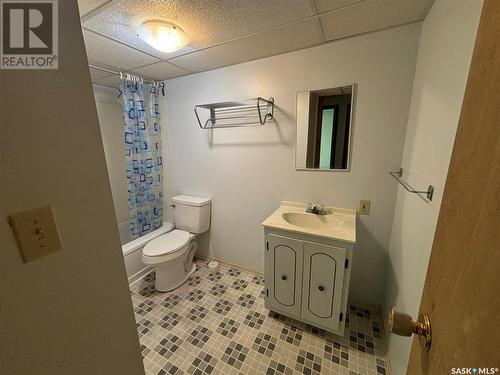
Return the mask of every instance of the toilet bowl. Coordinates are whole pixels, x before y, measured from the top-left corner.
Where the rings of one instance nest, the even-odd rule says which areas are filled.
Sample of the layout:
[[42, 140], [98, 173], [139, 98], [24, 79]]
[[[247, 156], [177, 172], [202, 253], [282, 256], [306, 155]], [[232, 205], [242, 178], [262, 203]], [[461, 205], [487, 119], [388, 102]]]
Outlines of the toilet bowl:
[[176, 229], [159, 236], [147, 243], [143, 249], [142, 258], [143, 263], [154, 268], [156, 272], [155, 289], [161, 292], [166, 292], [174, 290], [184, 283], [196, 270], [196, 266], [193, 262], [193, 258], [197, 248], [196, 238], [196, 234], [208, 231], [210, 222], [210, 199], [181, 195], [172, 198], [174, 210], [174, 216], [176, 224]]
[[193, 258], [197, 247], [194, 234], [177, 229], [160, 236], [152, 240], [144, 247], [142, 257], [143, 263], [156, 269], [156, 276], [155, 287], [158, 291], [165, 292], [171, 291], [177, 288], [185, 282], [196, 270], [196, 266], [193, 262]]

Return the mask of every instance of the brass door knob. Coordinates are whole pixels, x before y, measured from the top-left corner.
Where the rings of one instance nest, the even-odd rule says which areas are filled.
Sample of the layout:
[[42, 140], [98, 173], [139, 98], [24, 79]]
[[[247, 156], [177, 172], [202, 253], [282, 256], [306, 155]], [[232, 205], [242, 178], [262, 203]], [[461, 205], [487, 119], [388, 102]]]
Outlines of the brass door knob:
[[406, 336], [408, 337], [414, 334], [418, 335], [421, 347], [426, 351], [430, 350], [432, 340], [430, 319], [427, 313], [420, 313], [419, 318], [415, 323], [410, 315], [398, 312], [392, 307], [389, 312], [388, 321], [391, 333], [402, 336]]

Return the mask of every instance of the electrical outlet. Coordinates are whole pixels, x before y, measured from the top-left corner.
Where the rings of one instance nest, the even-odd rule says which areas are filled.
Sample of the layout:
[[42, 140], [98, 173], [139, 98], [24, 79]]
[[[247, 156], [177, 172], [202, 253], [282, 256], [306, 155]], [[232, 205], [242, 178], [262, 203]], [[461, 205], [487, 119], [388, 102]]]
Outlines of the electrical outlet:
[[24, 263], [29, 262], [55, 252], [62, 250], [62, 245], [52, 209], [49, 205], [48, 207], [39, 208], [14, 214], [8, 217], [9, 224], [12, 228], [20, 252]]
[[370, 213], [370, 201], [368, 200], [360, 200], [359, 209], [359, 214], [362, 215], [369, 215]]

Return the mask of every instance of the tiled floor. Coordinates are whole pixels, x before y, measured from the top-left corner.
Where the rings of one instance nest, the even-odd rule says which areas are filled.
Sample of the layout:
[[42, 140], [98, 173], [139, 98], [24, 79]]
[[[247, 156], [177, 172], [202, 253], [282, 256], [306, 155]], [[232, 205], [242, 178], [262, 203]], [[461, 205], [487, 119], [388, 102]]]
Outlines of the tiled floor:
[[386, 375], [385, 346], [380, 318], [377, 314], [361, 307], [350, 304], [345, 337], [340, 337], [265, 309], [263, 297], [264, 278], [238, 269], [221, 266], [219, 274], [210, 274], [204, 262], [197, 261], [198, 271], [182, 286], [172, 293], [159, 293], [154, 290], [154, 273], [150, 273], [131, 287], [132, 296], [146, 374], [159, 374], [301, 374]]

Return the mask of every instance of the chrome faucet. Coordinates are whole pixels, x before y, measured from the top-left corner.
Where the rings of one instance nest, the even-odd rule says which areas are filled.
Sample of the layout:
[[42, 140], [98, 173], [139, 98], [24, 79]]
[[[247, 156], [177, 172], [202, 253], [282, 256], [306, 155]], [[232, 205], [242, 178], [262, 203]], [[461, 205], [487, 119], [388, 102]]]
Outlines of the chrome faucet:
[[327, 213], [326, 209], [317, 204], [313, 204], [309, 203], [307, 208], [305, 212], [310, 213], [318, 215], [326, 215]]

